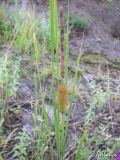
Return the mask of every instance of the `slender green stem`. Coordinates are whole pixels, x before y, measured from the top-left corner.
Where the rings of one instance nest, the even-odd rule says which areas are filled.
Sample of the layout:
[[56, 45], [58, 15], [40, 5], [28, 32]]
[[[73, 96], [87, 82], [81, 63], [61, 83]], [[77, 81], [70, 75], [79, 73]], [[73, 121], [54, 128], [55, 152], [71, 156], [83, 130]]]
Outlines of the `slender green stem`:
[[55, 1], [51, 0], [50, 1], [50, 45], [52, 56], [52, 70], [53, 72], [54, 62], [54, 12], [53, 7], [54, 9], [54, 3], [53, 2]]
[[60, 125], [59, 116], [59, 112], [57, 108], [57, 106], [55, 102], [55, 95], [54, 98], [54, 105], [53, 103], [54, 109], [54, 123], [56, 138], [56, 142], [58, 157], [57, 156], [58, 160], [60, 159]]
[[82, 48], [84, 35], [83, 33], [82, 41], [80, 49], [80, 53], [77, 60], [76, 71], [74, 78], [74, 80], [72, 90], [70, 97], [70, 103], [68, 112], [68, 116], [66, 125], [65, 134], [65, 139], [66, 141], [68, 127], [69, 122], [72, 110], [72, 103], [74, 96], [76, 84], [78, 76], [79, 62], [80, 64], [81, 57], [83, 53], [82, 52]]
[[61, 131], [62, 129], [61, 140], [62, 140], [61, 143], [61, 160], [63, 160], [64, 155], [65, 141], [65, 136], [64, 123], [64, 113], [62, 113], [62, 118]]

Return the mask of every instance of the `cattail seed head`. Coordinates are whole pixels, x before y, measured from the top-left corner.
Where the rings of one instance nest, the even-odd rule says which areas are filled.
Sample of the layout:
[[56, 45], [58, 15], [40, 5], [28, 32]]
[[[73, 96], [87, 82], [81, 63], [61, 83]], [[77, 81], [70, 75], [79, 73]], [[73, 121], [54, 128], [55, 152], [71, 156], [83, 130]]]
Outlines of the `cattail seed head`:
[[67, 86], [63, 85], [59, 85], [57, 93], [58, 97], [58, 103], [59, 111], [62, 113], [64, 113], [66, 110], [68, 102], [68, 90]]

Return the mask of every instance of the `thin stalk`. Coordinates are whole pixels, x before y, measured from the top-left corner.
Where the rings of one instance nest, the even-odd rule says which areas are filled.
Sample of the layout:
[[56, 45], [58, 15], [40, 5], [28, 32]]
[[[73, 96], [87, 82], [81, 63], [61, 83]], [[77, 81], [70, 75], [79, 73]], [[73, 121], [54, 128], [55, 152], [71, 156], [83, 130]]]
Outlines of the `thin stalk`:
[[66, 125], [65, 134], [65, 141], [66, 141], [68, 126], [69, 122], [72, 110], [72, 103], [74, 96], [76, 84], [78, 76], [78, 70], [81, 57], [83, 53], [82, 52], [82, 47], [83, 43], [84, 33], [83, 34], [82, 41], [80, 49], [80, 53], [77, 60], [76, 73], [75, 73], [73, 85], [72, 90], [70, 97], [70, 103], [68, 112], [68, 116]]
[[50, 11], [49, 9], [50, 15], [50, 45], [52, 56], [52, 70], [53, 72], [54, 62], [54, 43], [55, 45], [54, 40], [54, 9], [53, 11], [54, 3], [53, 2], [55, 1], [51, 0], [50, 1]]
[[54, 123], [55, 131], [56, 137], [55, 135], [56, 139], [56, 143], [58, 156], [58, 158], [57, 156], [58, 160], [60, 160], [60, 130], [59, 117], [59, 112], [56, 106], [55, 99], [55, 95], [54, 98], [54, 104], [53, 102], [54, 110]]
[[[42, 111], [45, 122], [46, 129], [50, 140], [51, 137], [50, 132], [51, 134], [51, 130], [48, 117], [45, 107], [45, 96], [46, 95], [42, 94]], [[53, 147], [51, 143], [51, 139], [50, 142], [50, 154], [51, 160], [53, 160]], [[42, 91], [42, 93], [43, 93], [43, 92]]]
[[37, 99], [38, 95], [38, 84], [37, 77], [37, 73], [35, 71], [34, 76], [34, 85], [35, 87], [34, 88], [35, 96]]
[[65, 141], [65, 136], [64, 123], [64, 113], [62, 113], [62, 121], [61, 128], [62, 132], [61, 137], [61, 159], [63, 160], [64, 155]]
[[75, 160], [80, 160], [81, 150], [83, 146], [85, 140], [87, 140], [87, 132], [86, 129], [83, 133], [82, 137], [80, 139], [77, 149], [76, 153]]
[[68, 71], [69, 57], [69, 0], [68, 1], [68, 9], [67, 22], [67, 32], [65, 38], [65, 43], [66, 41], [65, 45], [66, 43], [66, 62], [65, 71], [65, 75], [66, 85], [67, 83], [69, 74]]
[[55, 49], [56, 55], [57, 69], [58, 72], [58, 67], [59, 63], [58, 65], [59, 59], [58, 58], [59, 44], [59, 32], [58, 19], [57, 8], [57, 4], [56, 0], [54, 0], [54, 28], [55, 42]]
[[49, 121], [48, 116], [46, 112], [45, 107], [44, 97], [42, 95], [42, 111], [45, 122], [46, 128], [50, 136], [50, 132]]

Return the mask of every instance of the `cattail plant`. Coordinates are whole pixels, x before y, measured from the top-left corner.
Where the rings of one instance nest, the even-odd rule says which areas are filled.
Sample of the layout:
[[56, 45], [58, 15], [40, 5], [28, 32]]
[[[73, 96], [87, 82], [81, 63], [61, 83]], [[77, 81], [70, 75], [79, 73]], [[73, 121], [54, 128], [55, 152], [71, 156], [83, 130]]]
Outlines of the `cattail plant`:
[[[72, 110], [72, 101], [73, 101], [76, 84], [78, 72], [79, 64], [81, 56], [81, 49], [77, 61], [76, 72], [75, 74], [71, 92], [70, 95], [70, 100], [69, 104], [67, 120], [65, 124], [64, 118], [65, 114], [68, 104], [68, 89], [67, 85], [68, 75], [68, 71], [69, 51], [69, 25], [67, 25], [67, 32], [65, 36], [64, 20], [63, 11], [62, 0], [59, 0], [60, 4], [59, 10], [60, 16], [60, 26], [59, 28], [58, 23], [57, 4], [57, 0], [49, 0], [50, 4], [50, 45], [52, 56], [52, 69], [53, 69], [55, 58], [55, 52], [53, 51], [56, 51], [56, 55], [57, 55], [59, 48], [59, 43], [58, 43], [60, 40], [60, 73], [62, 81], [61, 84], [59, 84], [57, 91], [57, 104], [56, 101], [56, 93], [54, 92], [54, 88], [55, 82], [54, 75], [52, 78], [51, 90], [53, 94], [53, 100], [54, 116], [54, 120], [55, 136], [57, 151], [57, 160], [63, 160], [64, 158], [65, 142], [66, 144], [67, 136], [68, 125], [69, 123], [70, 117]], [[58, 64], [58, 58], [57, 60], [57, 66]], [[69, 15], [69, 10], [68, 12], [68, 17]], [[59, 38], [59, 33], [60, 33], [60, 37]], [[69, 4], [68, 2], [68, 6], [69, 8]]]
[[[60, 41], [60, 73], [62, 81], [61, 84], [59, 84], [57, 91], [57, 104], [55, 96], [56, 97], [55, 93], [53, 89], [54, 87], [55, 81], [54, 76], [52, 80], [51, 90], [53, 93], [53, 97], [54, 117], [54, 122], [55, 132], [55, 136], [57, 151], [57, 160], [62, 160], [64, 159], [64, 155], [65, 145], [67, 137], [66, 138], [68, 126], [72, 109], [72, 102], [74, 95], [75, 88], [77, 79], [79, 63], [80, 59], [81, 56], [79, 55], [77, 64], [76, 71], [73, 84], [72, 91], [70, 97], [70, 104], [68, 110], [68, 115], [67, 119], [68, 119], [66, 123], [64, 122], [64, 118], [65, 114], [68, 104], [68, 88], [67, 84], [68, 74], [68, 69], [69, 49], [69, 31], [68, 33], [69, 26], [67, 26], [67, 33], [65, 36], [64, 20], [63, 11], [62, 0], [59, 1], [60, 3], [59, 11], [60, 15], [60, 27], [58, 27], [58, 23], [57, 5], [57, 0], [50, 0], [50, 42], [52, 57], [52, 67], [53, 69], [53, 64], [55, 60], [54, 50], [57, 54], [58, 52], [58, 42]], [[59, 39], [58, 32], [60, 29], [60, 40]], [[57, 63], [58, 65], [58, 61], [57, 59]]]
[[67, 107], [68, 93], [68, 89], [66, 85], [64, 84], [65, 72], [65, 51], [64, 42], [65, 44], [64, 40], [65, 42], [64, 37], [64, 24], [63, 9], [62, 3], [60, 0], [60, 25], [61, 41], [61, 72], [62, 84], [58, 86], [58, 100], [59, 110], [62, 114], [63, 113], [65, 112]]
[[61, 139], [60, 148], [60, 159], [62, 160], [64, 156], [65, 140], [65, 136], [64, 121], [64, 115], [66, 111], [68, 99], [68, 90], [67, 86], [64, 82], [65, 76], [65, 48], [64, 44], [65, 46], [64, 33], [64, 23], [63, 10], [62, 1], [60, 1], [60, 28], [61, 44], [61, 51], [60, 49], [61, 53], [60, 51], [61, 57], [61, 71], [62, 85], [61, 83], [58, 87], [57, 96], [58, 94], [58, 115], [60, 111], [61, 114], [62, 112], [62, 117], [61, 121], [60, 130], [59, 139]]

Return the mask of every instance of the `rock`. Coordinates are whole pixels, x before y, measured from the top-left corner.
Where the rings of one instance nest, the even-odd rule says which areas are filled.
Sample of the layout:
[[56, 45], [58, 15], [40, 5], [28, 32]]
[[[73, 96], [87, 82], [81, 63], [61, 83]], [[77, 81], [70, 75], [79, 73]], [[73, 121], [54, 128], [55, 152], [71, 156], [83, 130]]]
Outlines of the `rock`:
[[45, 105], [45, 109], [50, 120], [50, 122], [53, 126], [54, 122], [54, 113], [53, 106], [46, 104]]
[[27, 111], [23, 110], [21, 114], [22, 116], [22, 122], [23, 126], [27, 131], [31, 132], [33, 128], [33, 115], [32, 111]]
[[27, 86], [25, 82], [22, 82], [19, 86], [19, 87], [16, 94], [17, 99], [22, 100], [30, 100], [31, 98], [34, 93], [33, 92], [28, 85]]
[[97, 53], [96, 54], [94, 53], [95, 54], [91, 53], [87, 55], [83, 55], [81, 60], [86, 63], [90, 63], [99, 64], [103, 64], [107, 62], [107, 59], [104, 59], [106, 58], [101, 55]]
[[118, 21], [117, 21], [112, 25], [111, 29], [111, 33], [113, 37], [119, 39], [120, 41], [120, 20]]
[[[47, 113], [49, 119], [50, 125], [52, 125], [53, 127], [54, 123], [54, 111], [53, 106], [46, 103], [45, 105], [45, 109]], [[65, 114], [64, 120], [65, 118], [65, 122], [67, 120], [67, 116]], [[60, 115], [60, 121], [62, 117], [62, 116], [61, 112]], [[66, 111], [66, 113], [67, 113], [67, 112]]]

